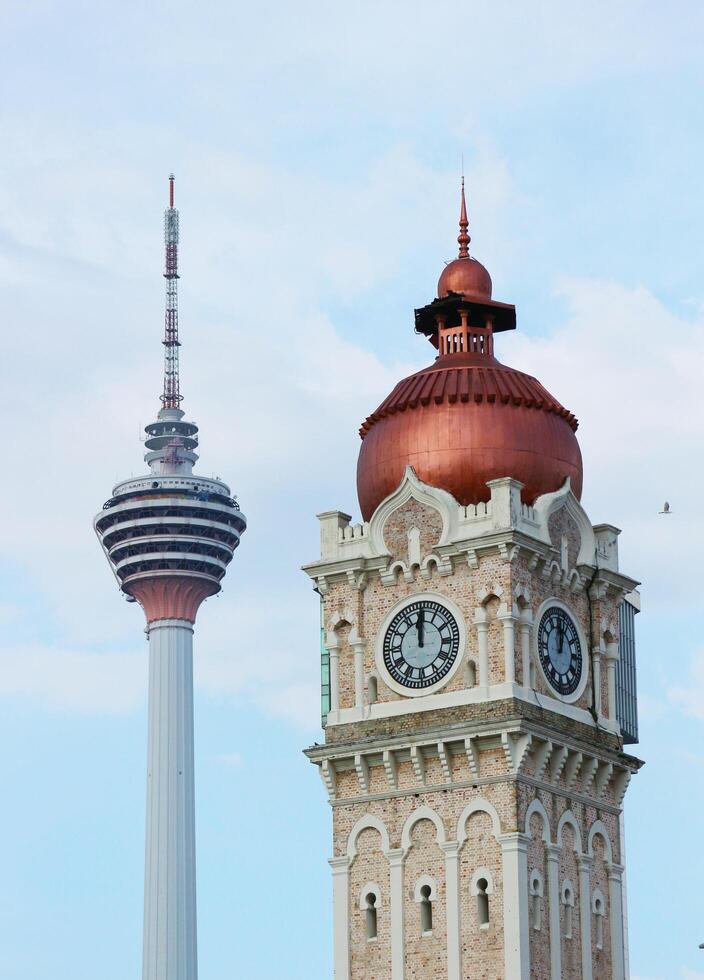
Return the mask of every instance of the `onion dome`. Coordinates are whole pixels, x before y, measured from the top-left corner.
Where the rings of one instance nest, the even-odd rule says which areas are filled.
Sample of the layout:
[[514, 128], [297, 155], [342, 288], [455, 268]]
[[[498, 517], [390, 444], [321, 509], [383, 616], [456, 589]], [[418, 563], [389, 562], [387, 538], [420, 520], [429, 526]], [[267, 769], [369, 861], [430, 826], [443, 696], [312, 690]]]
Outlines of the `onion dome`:
[[439, 299], [454, 293], [461, 294], [467, 298], [492, 299], [492, 280], [486, 268], [474, 258], [469, 255], [469, 244], [471, 240], [468, 230], [468, 222], [464, 189], [464, 176], [461, 191], [460, 233], [457, 239], [460, 247], [458, 258], [447, 264], [440, 277], [437, 289]]
[[[559, 489], [569, 476], [574, 494], [580, 498], [582, 485], [582, 457], [575, 433], [579, 422], [535, 378], [500, 363], [493, 354], [494, 333], [515, 329], [515, 307], [491, 299], [491, 281], [487, 272], [488, 294], [455, 289], [442, 295], [440, 279], [438, 299], [415, 312], [416, 331], [425, 334], [439, 352], [434, 364], [402, 380], [361, 426], [362, 443], [357, 470], [358, 497], [364, 519], [368, 521], [378, 505], [398, 487], [409, 464], [423, 482], [450, 492], [463, 506], [489, 500], [488, 481], [509, 476], [523, 483], [522, 501], [532, 504], [538, 496]], [[464, 262], [475, 262], [461, 252], [468, 243], [463, 187], [460, 226], [460, 257], [445, 270]], [[464, 282], [474, 282], [474, 271]]]

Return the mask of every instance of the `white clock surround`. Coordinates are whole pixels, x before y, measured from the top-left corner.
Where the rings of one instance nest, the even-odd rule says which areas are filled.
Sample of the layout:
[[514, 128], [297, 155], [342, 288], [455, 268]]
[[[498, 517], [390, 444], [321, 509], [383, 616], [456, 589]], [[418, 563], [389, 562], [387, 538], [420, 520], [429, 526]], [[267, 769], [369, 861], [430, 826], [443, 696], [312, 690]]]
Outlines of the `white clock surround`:
[[[454, 677], [464, 660], [466, 648], [466, 630], [463, 616], [456, 603], [443, 594], [432, 592], [422, 592], [405, 597], [394, 605], [382, 622], [375, 641], [375, 660], [378, 676], [388, 688], [397, 694], [411, 698], [431, 695], [443, 689]], [[390, 625], [397, 614], [410, 604], [424, 601], [435, 602], [445, 607], [455, 620], [459, 633], [459, 641], [457, 655], [450, 669], [437, 683], [418, 689], [408, 688], [397, 682], [389, 673], [384, 662], [383, 650], [385, 636]]]
[[[578, 617], [574, 611], [566, 604], [555, 597], [549, 597], [541, 605], [534, 619], [531, 652], [536, 667], [547, 686], [551, 697], [565, 704], [570, 704], [578, 701], [583, 694], [589, 677], [590, 665], [590, 651]], [[570, 694], [562, 694], [553, 687], [543, 668], [539, 654], [539, 633], [541, 620], [545, 611], [554, 607], [560, 609], [568, 615], [577, 633], [582, 653], [582, 671], [579, 683], [575, 691]]]

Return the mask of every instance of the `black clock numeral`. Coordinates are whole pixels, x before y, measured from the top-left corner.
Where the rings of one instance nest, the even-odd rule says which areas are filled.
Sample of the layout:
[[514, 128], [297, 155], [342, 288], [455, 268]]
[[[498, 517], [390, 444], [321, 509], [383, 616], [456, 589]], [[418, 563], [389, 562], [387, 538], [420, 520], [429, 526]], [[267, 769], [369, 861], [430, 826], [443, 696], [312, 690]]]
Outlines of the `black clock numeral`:
[[[437, 684], [446, 676], [456, 661], [459, 651], [459, 628], [454, 618], [442, 604], [434, 601], [418, 600], [410, 603], [393, 618], [384, 637], [383, 648], [384, 665], [393, 679], [406, 688], [415, 689], [427, 688]], [[423, 663], [424, 657], [414, 640], [417, 632], [421, 611], [423, 615], [426, 651], [432, 655], [432, 649], [427, 649], [430, 635], [437, 654], [431, 663]], [[404, 649], [409, 650], [409, 657], [414, 663], [405, 660]]]
[[[582, 656], [579, 636], [574, 623], [568, 614], [559, 607], [550, 607], [543, 613], [538, 630], [538, 651], [539, 659], [545, 675], [553, 688], [560, 694], [568, 695], [577, 690], [582, 676]], [[569, 662], [565, 664], [566, 654], [569, 654]]]

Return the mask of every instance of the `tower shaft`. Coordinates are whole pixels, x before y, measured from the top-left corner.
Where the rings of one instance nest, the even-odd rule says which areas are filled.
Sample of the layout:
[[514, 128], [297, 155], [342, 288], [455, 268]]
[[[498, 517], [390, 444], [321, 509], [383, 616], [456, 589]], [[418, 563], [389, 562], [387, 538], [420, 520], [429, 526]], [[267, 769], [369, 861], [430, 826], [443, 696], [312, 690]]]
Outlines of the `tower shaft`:
[[169, 205], [164, 214], [166, 299], [164, 383], [160, 409], [155, 420], [145, 427], [147, 474], [119, 482], [94, 521], [95, 530], [123, 594], [141, 605], [146, 616], [149, 648], [148, 758], [145, 866], [143, 980], [197, 980], [197, 952], [192, 650], [194, 625], [200, 604], [220, 591], [226, 570], [248, 524], [228, 486], [218, 479], [207, 479], [193, 473], [198, 443], [198, 425], [185, 419], [180, 406], [177, 301], [179, 215], [174, 206], [174, 175], [169, 176]]
[[194, 777], [192, 623], [181, 619], [160, 619], [149, 624], [149, 682], [147, 799], [144, 908], [143, 980], [197, 980], [197, 942]]

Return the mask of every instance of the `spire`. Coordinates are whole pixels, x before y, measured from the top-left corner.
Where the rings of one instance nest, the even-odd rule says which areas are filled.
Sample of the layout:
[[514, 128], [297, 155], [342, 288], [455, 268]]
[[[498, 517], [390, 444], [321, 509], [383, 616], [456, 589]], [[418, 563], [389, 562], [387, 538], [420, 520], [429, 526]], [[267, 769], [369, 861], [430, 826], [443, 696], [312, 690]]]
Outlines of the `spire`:
[[468, 230], [468, 222], [465, 195], [464, 174], [461, 179], [461, 205], [459, 225], [460, 229], [460, 233], [458, 237], [459, 249], [459, 258], [469, 258], [469, 251], [468, 247], [471, 240]]
[[174, 174], [169, 175], [169, 207], [164, 214], [165, 267], [166, 291], [164, 349], [164, 384], [161, 398], [163, 409], [178, 409], [181, 401], [179, 374], [178, 305], [177, 289], [178, 269], [179, 213], [174, 207]]

